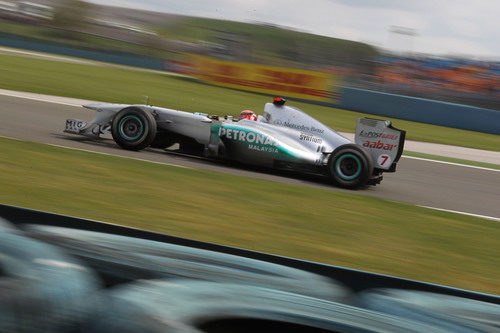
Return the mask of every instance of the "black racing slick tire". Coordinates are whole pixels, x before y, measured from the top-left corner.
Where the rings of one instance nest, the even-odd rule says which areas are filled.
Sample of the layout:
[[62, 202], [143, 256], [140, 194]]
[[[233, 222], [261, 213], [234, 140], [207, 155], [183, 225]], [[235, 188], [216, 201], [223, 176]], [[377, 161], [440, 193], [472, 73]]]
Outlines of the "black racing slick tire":
[[352, 144], [347, 144], [339, 147], [331, 154], [328, 163], [328, 171], [334, 183], [341, 187], [353, 189], [365, 186], [373, 173], [374, 164], [371, 155], [358, 145]]
[[157, 128], [155, 119], [149, 112], [137, 107], [127, 107], [117, 113], [113, 119], [111, 131], [114, 141], [121, 147], [125, 149], [138, 151], [147, 147], [152, 143], [156, 136]]

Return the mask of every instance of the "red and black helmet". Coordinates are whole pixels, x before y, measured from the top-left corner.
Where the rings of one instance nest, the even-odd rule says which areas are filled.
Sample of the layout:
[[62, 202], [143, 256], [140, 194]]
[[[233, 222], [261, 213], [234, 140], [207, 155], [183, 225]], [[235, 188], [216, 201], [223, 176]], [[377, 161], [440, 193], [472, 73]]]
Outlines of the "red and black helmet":
[[256, 115], [252, 110], [245, 110], [241, 112], [239, 116], [239, 120], [244, 119], [252, 120], [256, 121], [257, 120], [257, 116]]

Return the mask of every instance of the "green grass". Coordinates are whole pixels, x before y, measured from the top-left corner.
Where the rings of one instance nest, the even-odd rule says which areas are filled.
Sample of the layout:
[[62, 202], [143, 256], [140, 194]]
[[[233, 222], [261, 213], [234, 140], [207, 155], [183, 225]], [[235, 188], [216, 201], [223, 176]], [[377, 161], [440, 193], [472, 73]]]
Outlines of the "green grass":
[[360, 192], [343, 192], [298, 186], [212, 172], [187, 169], [21, 141], [0, 138], [0, 202], [59, 213], [106, 221], [179, 236], [271, 253], [449, 285], [456, 287], [496, 294], [500, 293], [500, 241], [500, 223], [388, 201], [364, 195]]
[[[227, 114], [237, 115], [242, 109], [252, 109], [262, 114], [264, 103], [271, 101], [268, 96], [218, 87], [176, 77], [154, 73], [139, 72], [125, 69], [99, 67], [87, 65], [65, 63], [14, 56], [0, 55], [0, 76], [8, 79], [0, 81], [0, 88], [87, 99], [123, 103], [144, 103], [144, 96], [149, 95], [151, 104], [194, 112], [203, 112], [222, 115]], [[407, 139], [441, 143], [496, 151], [500, 151], [500, 136], [496, 135], [387, 118], [393, 121], [394, 126], [407, 130]], [[336, 130], [353, 132], [358, 117], [371, 115], [334, 108], [292, 101], [288, 104], [299, 107], [314, 117]]]
[[500, 170], [500, 165], [496, 164], [480, 162], [469, 160], [460, 159], [441, 156], [423, 153], [408, 151], [404, 151], [403, 156], [407, 156], [416, 157], [434, 160], [454, 163], [466, 165], [475, 166], [493, 169]]

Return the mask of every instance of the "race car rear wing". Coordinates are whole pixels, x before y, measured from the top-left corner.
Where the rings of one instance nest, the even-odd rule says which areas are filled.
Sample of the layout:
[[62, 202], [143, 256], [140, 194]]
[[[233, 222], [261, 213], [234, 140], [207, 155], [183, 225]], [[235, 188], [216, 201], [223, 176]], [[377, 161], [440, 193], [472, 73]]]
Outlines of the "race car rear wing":
[[355, 143], [362, 146], [369, 151], [373, 158], [375, 164], [374, 167], [388, 172], [394, 172], [396, 165], [400, 158], [403, 151], [406, 132], [392, 127], [392, 123], [388, 121], [369, 118], [359, 118], [357, 123], [355, 135]]

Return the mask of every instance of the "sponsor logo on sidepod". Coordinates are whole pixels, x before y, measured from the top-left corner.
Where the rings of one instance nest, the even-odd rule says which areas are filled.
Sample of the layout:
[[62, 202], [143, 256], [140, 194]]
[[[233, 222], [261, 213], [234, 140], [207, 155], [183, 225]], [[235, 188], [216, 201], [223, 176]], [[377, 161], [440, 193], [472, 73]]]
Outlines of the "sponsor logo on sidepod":
[[248, 148], [253, 150], [267, 152], [277, 153], [278, 151], [277, 147], [278, 143], [267, 135], [255, 133], [256, 132], [248, 132], [244, 130], [232, 129], [228, 129], [221, 127], [219, 129], [219, 136], [236, 141], [244, 142], [249, 144]]
[[305, 131], [315, 132], [320, 134], [324, 132], [324, 130], [319, 128], [315, 128], [314, 126], [307, 126], [300, 124], [301, 125], [292, 123], [286, 121], [284, 122], [280, 120], [276, 120], [274, 123], [279, 126], [283, 126], [298, 130]]
[[307, 141], [319, 144], [321, 144], [323, 140], [320, 138], [310, 135], [303, 133], [301, 133], [299, 137], [300, 140]]

